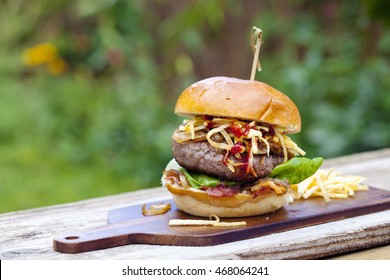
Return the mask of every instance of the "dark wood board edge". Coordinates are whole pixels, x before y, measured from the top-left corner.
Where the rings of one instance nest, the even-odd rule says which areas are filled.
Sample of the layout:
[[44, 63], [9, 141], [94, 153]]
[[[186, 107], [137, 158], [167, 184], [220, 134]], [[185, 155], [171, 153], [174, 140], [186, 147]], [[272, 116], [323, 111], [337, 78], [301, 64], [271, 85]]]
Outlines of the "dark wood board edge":
[[[308, 216], [301, 219], [295, 219], [286, 223], [285, 221], [271, 224], [265, 227], [261, 225], [249, 228], [245, 230], [238, 228], [230, 229], [220, 232], [198, 235], [193, 235], [189, 239], [187, 235], [173, 234], [152, 234], [132, 231], [129, 222], [124, 221], [116, 224], [112, 224], [99, 228], [77, 233], [68, 233], [62, 234], [54, 238], [53, 243], [53, 250], [64, 253], [77, 253], [103, 249], [130, 244], [174, 245], [181, 246], [209, 246], [258, 237], [266, 235], [325, 223], [372, 213], [390, 209], [390, 198], [387, 196], [389, 192], [385, 191], [386, 196], [381, 200], [377, 200], [369, 204], [360, 205], [340, 211], [334, 213], [328, 214], [326, 220], [319, 220], [318, 215]], [[78, 236], [93, 235], [81, 242], [79, 238], [68, 238]], [[383, 190], [374, 189], [379, 192]], [[111, 211], [116, 211], [116, 208]], [[115, 233], [113, 237], [112, 232]]]

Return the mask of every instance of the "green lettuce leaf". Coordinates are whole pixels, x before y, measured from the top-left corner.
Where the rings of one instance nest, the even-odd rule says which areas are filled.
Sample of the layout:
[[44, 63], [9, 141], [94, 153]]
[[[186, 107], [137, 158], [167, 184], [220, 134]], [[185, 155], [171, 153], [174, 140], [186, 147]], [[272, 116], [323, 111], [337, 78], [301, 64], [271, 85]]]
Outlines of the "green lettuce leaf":
[[274, 168], [269, 176], [275, 178], [288, 181], [291, 184], [295, 184], [299, 183], [309, 177], [313, 175], [319, 168], [323, 162], [323, 158], [319, 157], [311, 159], [302, 157], [296, 157]]
[[198, 189], [202, 186], [210, 187], [214, 187], [221, 183], [222, 182], [226, 185], [233, 185], [237, 184], [237, 182], [229, 181], [222, 181], [214, 177], [202, 174], [195, 173], [189, 172], [185, 169], [184, 168], [180, 168], [180, 170], [184, 175], [186, 177], [187, 181], [191, 186], [192, 187]]

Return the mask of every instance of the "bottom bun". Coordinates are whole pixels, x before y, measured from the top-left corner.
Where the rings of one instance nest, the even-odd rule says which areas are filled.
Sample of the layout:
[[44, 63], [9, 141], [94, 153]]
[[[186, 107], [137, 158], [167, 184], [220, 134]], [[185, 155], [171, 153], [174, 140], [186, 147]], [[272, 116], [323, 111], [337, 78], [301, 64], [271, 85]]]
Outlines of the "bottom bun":
[[[171, 193], [177, 208], [189, 214], [197, 216], [208, 217], [212, 214], [215, 214], [219, 217], [240, 217], [261, 215], [273, 212], [292, 202], [292, 197], [288, 192], [284, 194], [280, 195], [273, 193], [265, 195], [260, 195], [254, 198], [250, 195], [241, 193], [233, 196], [223, 197], [216, 197], [210, 196], [204, 191], [192, 188], [184, 188], [175, 184], [172, 184], [163, 178], [162, 182]], [[177, 163], [172, 162], [167, 166], [166, 170], [173, 169], [177, 169]]]
[[184, 196], [172, 194], [175, 203], [177, 208], [189, 214], [197, 216], [208, 217], [212, 214], [215, 214], [219, 217], [238, 217], [253, 216], [265, 214], [273, 212], [281, 208], [286, 205], [290, 202], [290, 196], [287, 192], [286, 194], [279, 196], [275, 195], [266, 197], [261, 200], [257, 202], [246, 202], [237, 207], [232, 208], [230, 207], [215, 206], [199, 201], [191, 196], [185, 195]]

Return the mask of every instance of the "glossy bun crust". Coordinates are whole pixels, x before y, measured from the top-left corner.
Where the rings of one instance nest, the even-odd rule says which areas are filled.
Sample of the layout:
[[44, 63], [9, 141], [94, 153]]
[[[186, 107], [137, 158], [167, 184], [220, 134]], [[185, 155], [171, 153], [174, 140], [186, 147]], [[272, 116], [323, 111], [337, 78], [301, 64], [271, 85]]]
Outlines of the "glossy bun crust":
[[182, 116], [208, 115], [219, 117], [228, 117], [265, 123], [279, 126], [286, 133], [298, 133], [301, 129], [301, 118], [297, 107], [291, 99], [276, 89], [265, 83], [257, 81], [244, 80], [226, 77], [213, 77], [198, 82], [190, 86], [182, 92], [177, 101], [175, 109], [176, 114]]

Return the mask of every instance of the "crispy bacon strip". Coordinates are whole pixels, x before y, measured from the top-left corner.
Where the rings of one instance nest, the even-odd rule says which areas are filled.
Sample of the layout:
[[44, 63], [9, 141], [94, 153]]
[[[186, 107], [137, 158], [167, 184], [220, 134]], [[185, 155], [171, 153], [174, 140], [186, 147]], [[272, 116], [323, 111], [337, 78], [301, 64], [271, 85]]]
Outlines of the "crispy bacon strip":
[[233, 196], [239, 193], [240, 193], [241, 190], [239, 186], [226, 186], [226, 185], [222, 183], [214, 187], [203, 187], [202, 189], [206, 191], [208, 195], [215, 197], [226, 197]]

